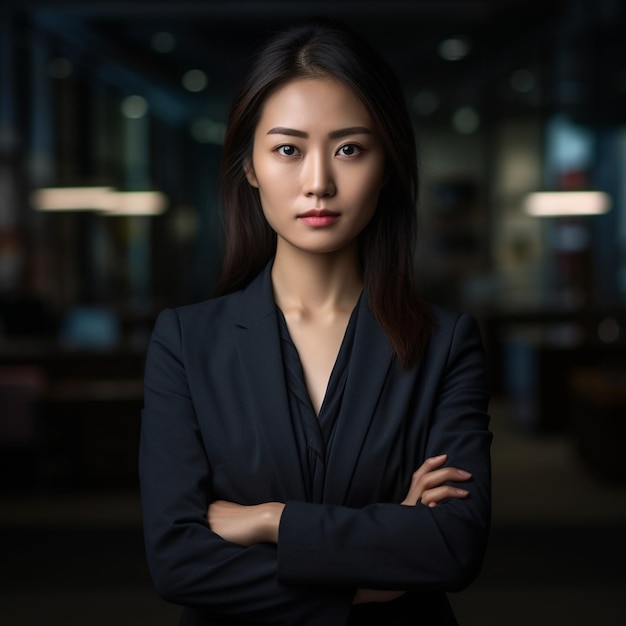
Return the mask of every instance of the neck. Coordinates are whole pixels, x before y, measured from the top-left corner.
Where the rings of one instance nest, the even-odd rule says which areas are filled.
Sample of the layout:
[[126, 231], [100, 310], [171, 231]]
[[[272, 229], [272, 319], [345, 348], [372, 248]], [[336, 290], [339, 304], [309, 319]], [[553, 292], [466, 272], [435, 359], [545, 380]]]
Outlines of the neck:
[[283, 312], [294, 311], [305, 313], [314, 313], [318, 311], [352, 311], [363, 288], [362, 272], [358, 258], [358, 253], [356, 245], [329, 254], [308, 253], [278, 246], [272, 270], [272, 281], [276, 303]]

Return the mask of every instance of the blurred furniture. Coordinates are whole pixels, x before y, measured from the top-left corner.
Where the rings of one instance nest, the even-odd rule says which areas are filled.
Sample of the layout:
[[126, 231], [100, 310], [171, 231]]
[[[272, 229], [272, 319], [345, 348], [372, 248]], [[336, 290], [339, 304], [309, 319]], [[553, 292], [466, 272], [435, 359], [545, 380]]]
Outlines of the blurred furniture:
[[[137, 458], [141, 409], [143, 404], [143, 376], [144, 350], [120, 349], [108, 351], [65, 350], [53, 345], [5, 345], [0, 353], [0, 443], [3, 447], [3, 475], [21, 474], [29, 478], [22, 481], [24, 488], [51, 490], [87, 489], [137, 489]], [[19, 454], [5, 455], [10, 439], [14, 440], [11, 448], [17, 450], [16, 439], [21, 441]], [[25, 456], [26, 441], [33, 453]], [[1, 484], [0, 488], [8, 489], [11, 485]]]
[[45, 374], [41, 368], [33, 364], [0, 366], [0, 485], [7, 490], [18, 490], [32, 481], [34, 476], [38, 450], [40, 445], [39, 428], [41, 402], [45, 387]]
[[583, 369], [608, 371], [626, 369], [626, 316], [623, 311], [586, 311], [492, 313], [481, 318], [487, 354], [487, 360], [491, 389], [494, 394], [503, 394], [510, 399], [514, 418], [522, 429], [533, 433], [544, 434], [569, 432], [572, 427], [571, 404], [570, 399], [573, 392], [572, 381], [575, 372]]
[[626, 482], [626, 465], [623, 460], [626, 447], [626, 367], [616, 368], [583, 368], [573, 371], [571, 379], [571, 405], [572, 429], [579, 454], [590, 470], [600, 478], [609, 482]]

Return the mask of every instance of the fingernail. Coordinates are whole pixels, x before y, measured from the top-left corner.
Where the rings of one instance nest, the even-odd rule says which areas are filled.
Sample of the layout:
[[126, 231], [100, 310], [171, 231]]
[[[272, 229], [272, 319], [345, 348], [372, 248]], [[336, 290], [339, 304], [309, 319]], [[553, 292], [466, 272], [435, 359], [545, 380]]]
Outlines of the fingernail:
[[461, 476], [469, 478], [473, 475], [471, 473], [464, 470], [459, 470], [459, 472], [458, 472]]

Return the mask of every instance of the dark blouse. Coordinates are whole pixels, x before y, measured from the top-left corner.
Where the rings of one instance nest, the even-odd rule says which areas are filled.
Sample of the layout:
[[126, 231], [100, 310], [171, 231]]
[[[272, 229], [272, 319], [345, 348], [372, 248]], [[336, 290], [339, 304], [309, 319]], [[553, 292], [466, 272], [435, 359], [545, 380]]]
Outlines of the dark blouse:
[[335, 427], [341, 415], [345, 385], [347, 379], [358, 316], [359, 301], [352, 313], [333, 368], [319, 414], [316, 416], [305, 382], [303, 368], [295, 345], [291, 339], [285, 318], [281, 310], [277, 308], [284, 372], [287, 385], [290, 414], [302, 464], [301, 471], [304, 478], [309, 502], [320, 503], [324, 502], [324, 487], [326, 475], [326, 465], [333, 443]]

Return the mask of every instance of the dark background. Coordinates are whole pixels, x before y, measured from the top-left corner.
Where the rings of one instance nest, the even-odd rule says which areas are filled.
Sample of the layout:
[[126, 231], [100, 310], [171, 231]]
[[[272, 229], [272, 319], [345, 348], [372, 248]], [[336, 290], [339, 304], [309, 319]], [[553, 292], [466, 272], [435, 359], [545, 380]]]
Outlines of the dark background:
[[[25, 0], [0, 4], [0, 620], [12, 624], [174, 624], [179, 610], [156, 599], [143, 560], [136, 464], [144, 353], [155, 317], [162, 308], [209, 298], [219, 265], [221, 241], [216, 184], [223, 130], [235, 84], [255, 46], [278, 28], [310, 15], [329, 15], [346, 21], [382, 52], [401, 78], [416, 130], [422, 170], [420, 278], [430, 300], [474, 313], [483, 329], [493, 396], [494, 528], [482, 575], [466, 592], [451, 596], [462, 625], [615, 624], [624, 619], [623, 591], [626, 583], [626, 323], [626, 8], [620, 0], [257, 1], [105, 2]], [[79, 211], [40, 211], [33, 193], [40, 188], [103, 185], [123, 191], [161, 191], [167, 210], [156, 216], [107, 215], [90, 205]], [[601, 216], [538, 218], [524, 212], [526, 195], [541, 190], [598, 190], [610, 196], [611, 211]]]

